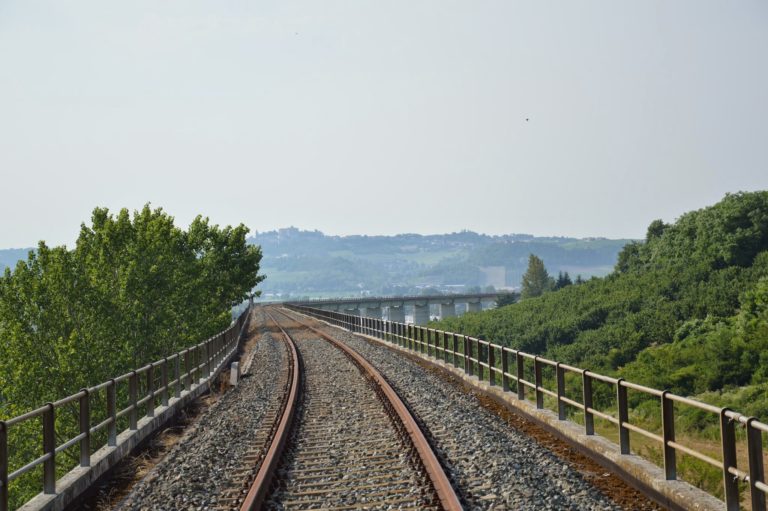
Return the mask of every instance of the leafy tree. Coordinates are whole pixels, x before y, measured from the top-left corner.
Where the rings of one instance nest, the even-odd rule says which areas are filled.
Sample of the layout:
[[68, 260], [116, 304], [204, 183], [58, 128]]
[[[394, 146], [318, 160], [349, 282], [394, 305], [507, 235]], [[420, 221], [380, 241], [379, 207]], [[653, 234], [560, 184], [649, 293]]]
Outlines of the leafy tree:
[[[230, 309], [244, 300], [264, 277], [259, 275], [260, 247], [246, 244], [247, 228], [243, 225], [221, 228], [198, 216], [186, 232], [173, 225], [175, 220], [161, 209], [152, 209], [148, 205], [131, 215], [125, 208], [113, 216], [105, 208], [94, 209], [90, 225], [82, 225], [74, 250], [48, 246], [43, 242], [12, 270], [6, 267], [0, 285], [0, 419], [11, 417], [144, 365], [200, 341], [225, 328], [231, 320]], [[35, 434], [24, 440], [15, 439], [11, 449], [13, 463], [29, 461], [40, 441]], [[33, 474], [14, 483], [14, 500], [21, 503], [39, 490]], [[63, 412], [57, 416], [57, 433], [68, 438], [77, 434], [77, 414]], [[60, 463], [61, 470], [67, 471], [67, 463]], [[94, 414], [105, 407], [93, 406]]]
[[520, 293], [510, 292], [508, 293], [504, 293], [500, 294], [496, 300], [496, 306], [497, 308], [516, 303], [520, 297]]
[[554, 281], [549, 275], [542, 260], [534, 254], [530, 254], [528, 266], [527, 270], [522, 279], [522, 286], [521, 297], [525, 299], [539, 296], [553, 288]]
[[556, 281], [555, 280], [554, 290], [558, 290], [573, 284], [569, 275], [567, 271], [566, 272], [558, 271], [558, 277]]

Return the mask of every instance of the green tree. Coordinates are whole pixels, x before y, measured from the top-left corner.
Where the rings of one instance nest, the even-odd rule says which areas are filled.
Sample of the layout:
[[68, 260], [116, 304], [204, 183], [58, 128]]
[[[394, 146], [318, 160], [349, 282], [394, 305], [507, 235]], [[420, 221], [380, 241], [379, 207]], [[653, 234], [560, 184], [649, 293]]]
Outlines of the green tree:
[[[151, 209], [148, 205], [131, 215], [125, 208], [114, 215], [102, 207], [94, 210], [90, 225], [82, 225], [74, 250], [48, 246], [43, 242], [11, 271], [8, 267], [0, 279], [0, 420], [12, 417], [161, 358], [213, 335], [231, 323], [231, 308], [245, 300], [264, 277], [259, 274], [261, 248], [245, 243], [248, 230], [244, 225], [221, 228], [198, 216], [186, 232], [174, 225], [174, 219], [161, 209]], [[13, 467], [32, 460], [39, 445], [39, 432], [31, 429], [27, 437], [22, 425], [10, 442]], [[39, 491], [39, 482], [31, 472], [14, 482], [12, 496], [16, 505]], [[66, 410], [56, 416], [57, 435], [67, 439], [77, 434], [77, 415]], [[72, 456], [68, 467], [65, 460], [58, 467], [65, 472], [78, 461]], [[105, 407], [92, 405], [96, 415]], [[62, 461], [72, 453], [63, 451]]]
[[525, 299], [539, 296], [553, 288], [554, 281], [549, 275], [542, 260], [533, 254], [530, 254], [528, 267], [526, 272], [522, 278], [522, 285], [521, 298]]
[[496, 306], [497, 308], [512, 304], [517, 303], [520, 297], [519, 293], [511, 292], [507, 293], [503, 293], [498, 296], [496, 300]]

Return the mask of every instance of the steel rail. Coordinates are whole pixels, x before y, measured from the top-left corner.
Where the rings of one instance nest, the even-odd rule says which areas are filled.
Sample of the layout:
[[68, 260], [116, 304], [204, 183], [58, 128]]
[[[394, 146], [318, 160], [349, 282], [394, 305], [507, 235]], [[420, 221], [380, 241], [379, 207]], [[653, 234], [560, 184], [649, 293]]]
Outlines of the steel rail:
[[282, 310], [278, 310], [279, 313], [302, 326], [310, 330], [339, 349], [352, 359], [379, 387], [389, 402], [408, 434], [415, 448], [435, 490], [441, 505], [447, 511], [463, 510], [463, 508], [459, 499], [444, 470], [415, 419], [399, 396], [378, 370], [356, 351], [318, 329], [296, 318], [289, 315]]
[[298, 407], [298, 401], [301, 379], [301, 366], [297, 350], [293, 340], [265, 307], [265, 314], [273, 321], [280, 331], [289, 350], [291, 359], [289, 367], [292, 372], [290, 380], [290, 389], [282, 411], [278, 425], [266, 454], [262, 461], [251, 485], [240, 507], [240, 511], [253, 511], [261, 508], [289, 438]]

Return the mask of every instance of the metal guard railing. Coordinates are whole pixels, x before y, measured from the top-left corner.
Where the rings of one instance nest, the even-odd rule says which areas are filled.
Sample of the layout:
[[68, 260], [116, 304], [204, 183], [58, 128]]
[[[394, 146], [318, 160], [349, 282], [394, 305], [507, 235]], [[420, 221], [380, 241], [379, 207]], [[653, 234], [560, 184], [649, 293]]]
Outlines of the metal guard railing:
[[[419, 326], [288, 304], [289, 308], [354, 332], [365, 334], [438, 359], [463, 369], [470, 377], [477, 371], [477, 377], [495, 386], [500, 379], [503, 391], [516, 391], [518, 400], [525, 400], [526, 388], [535, 392], [536, 408], [543, 409], [545, 395], [556, 399], [558, 420], [567, 420], [567, 405], [584, 412], [584, 426], [586, 435], [595, 435], [594, 416], [607, 421], [618, 427], [619, 448], [622, 455], [630, 455], [630, 431], [646, 437], [660, 444], [663, 451], [664, 472], [667, 480], [675, 480], [677, 476], [676, 452], [679, 451], [722, 470], [723, 476], [725, 507], [728, 511], [740, 510], [739, 480], [749, 484], [752, 511], [765, 511], [768, 490], [763, 463], [762, 433], [768, 433], [768, 425], [726, 408], [721, 408], [678, 395], [589, 371], [468, 336]], [[722, 461], [675, 441], [674, 403], [681, 403], [719, 416]], [[662, 434], [656, 434], [629, 422], [628, 388], [660, 399]], [[617, 406], [617, 417], [594, 408], [592, 384], [594, 379], [614, 386]], [[748, 471], [737, 468], [736, 431], [737, 424], [745, 429], [748, 455]], [[580, 375], [582, 402], [567, 398], [565, 388], [565, 372]], [[553, 391], [543, 386], [542, 369], [545, 365], [554, 368], [556, 387]], [[526, 377], [526, 360], [533, 363], [533, 379]]]
[[[22, 475], [43, 464], [42, 492], [46, 494], [56, 494], [56, 455], [78, 444], [80, 452], [80, 467], [91, 467], [91, 436], [107, 427], [107, 446], [116, 448], [118, 439], [117, 424], [119, 419], [127, 416], [128, 431], [135, 433], [138, 429], [140, 407], [146, 407], [146, 417], [151, 417], [178, 403], [182, 396], [215, 378], [229, 359], [237, 350], [240, 337], [248, 319], [250, 305], [227, 329], [199, 344], [95, 386], [89, 388], [0, 423], [0, 511], [8, 511], [9, 502], [9, 484]], [[42, 419], [42, 456], [9, 473], [8, 439], [9, 429], [39, 417]], [[56, 410], [76, 402], [79, 415], [79, 434], [56, 446]], [[106, 419], [93, 426], [91, 418], [91, 403], [98, 392], [105, 392]], [[127, 384], [128, 407], [117, 409], [118, 388]], [[143, 382], [144, 392], [139, 396], [139, 390]], [[171, 394], [178, 400], [170, 404]], [[160, 408], [155, 408], [159, 398]]]

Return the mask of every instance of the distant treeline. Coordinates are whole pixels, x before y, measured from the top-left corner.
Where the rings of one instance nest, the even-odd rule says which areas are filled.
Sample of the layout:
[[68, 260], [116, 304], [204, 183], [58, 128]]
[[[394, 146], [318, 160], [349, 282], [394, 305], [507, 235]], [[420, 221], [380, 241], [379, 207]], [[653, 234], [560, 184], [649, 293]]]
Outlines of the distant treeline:
[[[354, 294], [365, 291], [375, 294], [416, 293], [423, 287], [472, 286], [519, 286], [531, 252], [545, 259], [552, 271], [565, 270], [586, 277], [605, 274], [610, 271], [621, 248], [632, 240], [581, 239], [557, 237], [536, 237], [526, 234], [492, 236], [466, 231], [441, 235], [404, 234], [393, 236], [329, 236], [317, 231], [305, 231], [289, 228], [255, 234], [251, 241], [262, 246], [265, 255], [263, 265], [270, 278], [263, 287], [264, 293], [321, 294]], [[507, 277], [489, 279], [484, 272], [488, 267], [502, 267]]]

